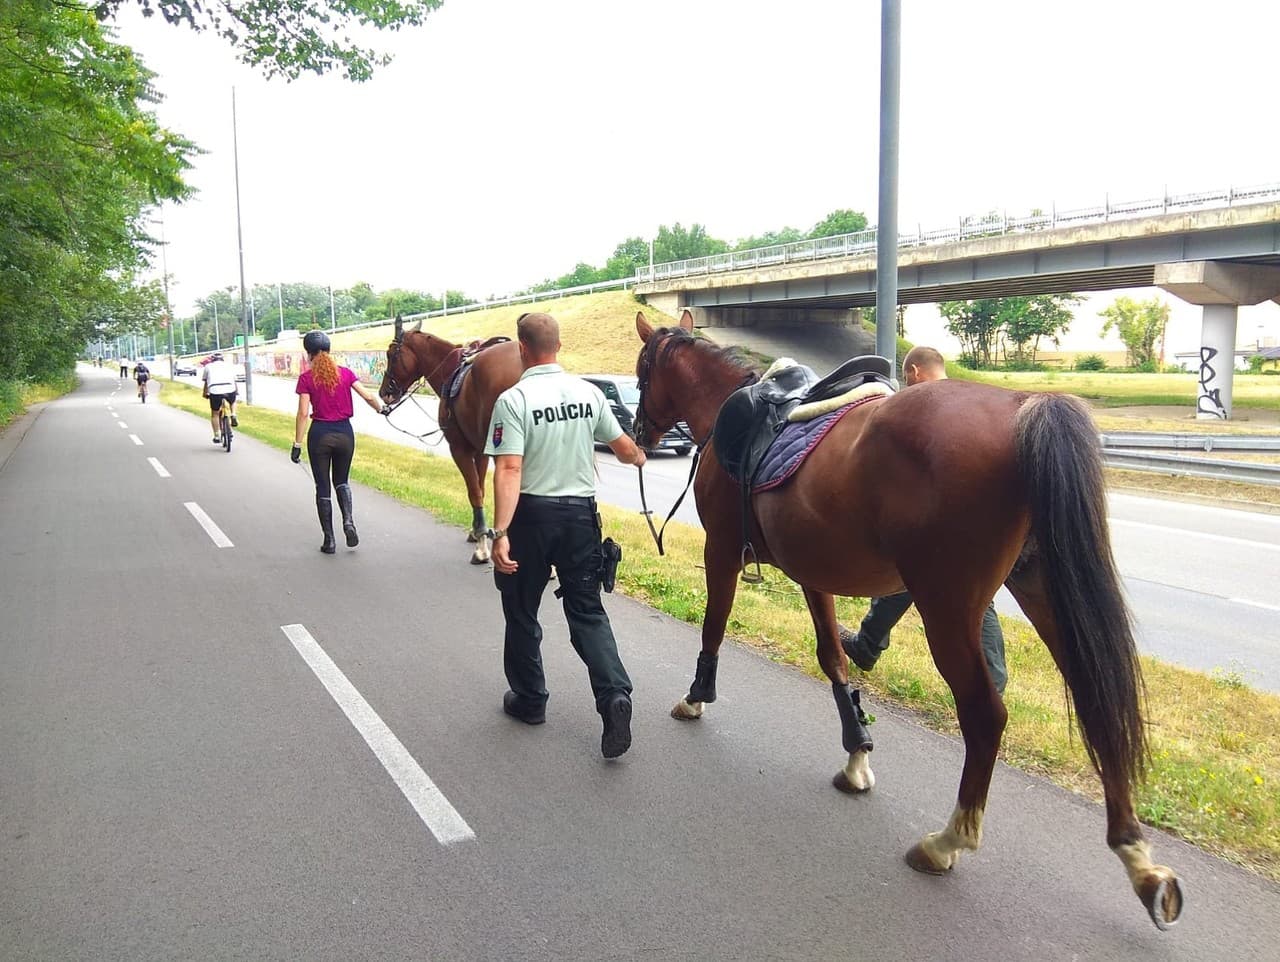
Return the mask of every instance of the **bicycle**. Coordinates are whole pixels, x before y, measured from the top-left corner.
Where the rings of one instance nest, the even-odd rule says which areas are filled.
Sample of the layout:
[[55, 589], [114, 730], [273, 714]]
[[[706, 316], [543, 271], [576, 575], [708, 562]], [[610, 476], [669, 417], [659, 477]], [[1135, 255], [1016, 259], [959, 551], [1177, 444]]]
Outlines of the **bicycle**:
[[147, 386], [148, 380], [144, 378], [138, 382], [138, 393], [141, 403], [146, 403], [148, 391]]
[[222, 443], [225, 451], [229, 453], [231, 447], [233, 435], [231, 421], [231, 409], [229, 403], [224, 396], [221, 406], [219, 419]]

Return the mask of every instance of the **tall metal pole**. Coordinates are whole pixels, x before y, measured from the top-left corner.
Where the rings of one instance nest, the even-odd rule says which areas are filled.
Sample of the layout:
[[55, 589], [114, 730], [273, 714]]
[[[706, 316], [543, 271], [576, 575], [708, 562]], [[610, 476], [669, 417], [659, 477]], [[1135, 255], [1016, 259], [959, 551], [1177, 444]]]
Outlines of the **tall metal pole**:
[[284, 330], [285, 322], [282, 297], [282, 285], [278, 280], [277, 285], [278, 304], [280, 319], [279, 331], [277, 335], [277, 341], [281, 332]]
[[169, 359], [170, 381], [174, 380], [174, 344], [173, 321], [169, 293], [167, 265], [167, 243], [165, 236], [163, 213], [163, 206], [160, 206], [160, 215], [163, 284], [165, 299], [165, 314], [169, 337]]
[[215, 351], [220, 350], [220, 330], [218, 316], [216, 293], [212, 302], [215, 327]]
[[329, 294], [331, 313], [331, 330], [336, 332], [336, 316], [334, 304], [334, 298], [332, 285], [330, 283], [329, 288]]
[[247, 310], [241, 217], [240, 186], [238, 163], [238, 137], [236, 117], [236, 106], [235, 89], [233, 85], [232, 92], [233, 126], [233, 158], [235, 174], [237, 229], [239, 257], [241, 313], [241, 321], [246, 331], [244, 347], [245, 393], [245, 404], [252, 404], [252, 375], [249, 351], [253, 333]]
[[882, 0], [880, 107], [879, 202], [877, 237], [876, 353], [889, 360], [896, 371], [896, 351], [897, 275], [899, 132], [901, 19], [901, 0]]

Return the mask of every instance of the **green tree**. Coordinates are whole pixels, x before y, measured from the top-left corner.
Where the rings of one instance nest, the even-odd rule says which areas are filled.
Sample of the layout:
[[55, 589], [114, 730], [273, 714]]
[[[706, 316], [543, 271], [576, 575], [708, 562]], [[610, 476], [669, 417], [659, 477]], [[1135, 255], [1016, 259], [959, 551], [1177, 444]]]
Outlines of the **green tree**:
[[827, 237], [860, 232], [867, 229], [868, 224], [866, 216], [862, 213], [851, 209], [837, 209], [813, 227], [807, 236], [811, 238]]
[[[83, 5], [103, 21], [113, 18], [123, 6], [138, 6], [146, 17], [157, 13], [172, 25], [185, 25], [197, 31], [210, 30], [230, 44], [242, 62], [262, 68], [268, 77], [278, 75], [294, 80], [304, 72], [323, 74], [339, 68], [348, 80], [367, 81], [375, 67], [387, 64], [391, 57], [353, 43], [350, 35], [356, 27], [395, 31], [403, 27], [420, 25], [429, 13], [439, 8], [443, 0], [233, 0], [89, 0]], [[35, 0], [40, 5], [72, 5], [75, 0]]]
[[1129, 365], [1135, 367], [1156, 363], [1155, 343], [1163, 339], [1171, 308], [1156, 297], [1138, 302], [1127, 296], [1120, 296], [1098, 315], [1105, 320], [1100, 332], [1105, 336], [1114, 328], [1126, 347]]
[[1011, 297], [1002, 299], [998, 315], [1006, 338], [1014, 347], [1014, 357], [1023, 363], [1034, 364], [1041, 340], [1047, 337], [1057, 346], [1060, 342], [1060, 335], [1068, 330], [1073, 317], [1070, 307], [1080, 303], [1082, 299], [1076, 294], [1052, 294], [1044, 295]]
[[662, 263], [702, 257], [722, 253], [729, 249], [725, 241], [710, 237], [703, 225], [693, 224], [686, 230], [679, 222], [669, 227], [665, 225], [660, 226], [654, 244], [654, 259], [656, 263]]
[[603, 271], [604, 279], [611, 280], [632, 277], [649, 265], [649, 243], [640, 237], [631, 237], [618, 244]]
[[[0, 3], [0, 379], [39, 376], [66, 370], [85, 344], [107, 330], [159, 322], [159, 310], [135, 281], [154, 243], [147, 224], [148, 209], [162, 199], [182, 199], [189, 191], [181, 177], [195, 148], [184, 138], [162, 127], [147, 107], [156, 101], [151, 75], [129, 48], [110, 42], [89, 12], [76, 4], [33, 0], [27, 3]], [[157, 312], [149, 319], [138, 314], [144, 307]]]
[[1001, 299], [976, 299], [976, 300], [940, 302], [938, 306], [940, 313], [946, 320], [947, 331], [960, 341], [963, 354], [972, 366], [978, 368], [988, 368], [992, 366], [1002, 324], [1000, 315]]
[[738, 240], [731, 249], [737, 251], [794, 243], [807, 238], [804, 233], [794, 228], [785, 227], [780, 230], [768, 231], [761, 235]]

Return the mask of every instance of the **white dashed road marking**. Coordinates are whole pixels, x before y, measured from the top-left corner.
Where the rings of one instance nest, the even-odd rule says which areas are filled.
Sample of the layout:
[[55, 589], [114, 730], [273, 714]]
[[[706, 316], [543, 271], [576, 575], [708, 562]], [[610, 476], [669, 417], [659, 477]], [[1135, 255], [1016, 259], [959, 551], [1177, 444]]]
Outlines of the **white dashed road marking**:
[[123, 429], [127, 429], [128, 425], [125, 422], [121, 421], [117, 421], [118, 426]]
[[366, 742], [436, 839], [443, 845], [473, 839], [475, 833], [402, 744], [319, 645], [303, 625], [281, 625], [282, 630]]
[[153, 457], [148, 457], [148, 461], [152, 466], [161, 478], [167, 478], [171, 477], [170, 473], [163, 466], [157, 458]]
[[135, 444], [135, 445], [142, 446], [143, 442], [138, 435], [134, 434], [128, 435]]
[[196, 502], [187, 502], [183, 504], [218, 547], [233, 547], [233, 544]]
[[1273, 611], [1280, 611], [1280, 606], [1261, 602], [1254, 601], [1242, 598], [1230, 598], [1229, 601], [1236, 603]]

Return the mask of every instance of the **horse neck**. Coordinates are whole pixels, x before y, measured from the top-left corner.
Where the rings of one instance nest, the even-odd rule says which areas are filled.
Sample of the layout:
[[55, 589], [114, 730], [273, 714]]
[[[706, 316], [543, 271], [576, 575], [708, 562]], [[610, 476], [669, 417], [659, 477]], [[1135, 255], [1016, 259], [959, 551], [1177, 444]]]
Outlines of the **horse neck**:
[[709, 441], [721, 406], [731, 393], [741, 387], [750, 374], [749, 370], [694, 343], [690, 343], [677, 352], [672, 359], [676, 375], [671, 393], [694, 438], [702, 445]]
[[406, 332], [405, 339], [412, 338], [411, 345], [418, 369], [411, 381], [420, 377], [425, 378], [436, 393], [440, 393], [447, 378], [451, 372], [444, 362], [452, 351], [457, 350], [459, 346], [441, 338], [420, 332]]

